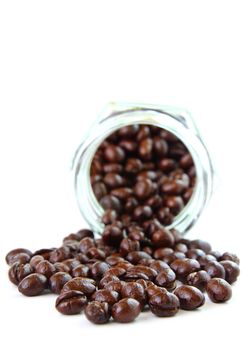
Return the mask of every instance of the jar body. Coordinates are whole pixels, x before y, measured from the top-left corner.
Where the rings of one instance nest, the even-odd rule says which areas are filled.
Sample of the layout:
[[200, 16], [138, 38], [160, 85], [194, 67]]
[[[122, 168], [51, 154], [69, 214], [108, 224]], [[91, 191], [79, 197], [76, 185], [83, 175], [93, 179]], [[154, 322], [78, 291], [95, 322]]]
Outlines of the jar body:
[[193, 193], [190, 200], [183, 210], [179, 213], [168, 227], [169, 229], [174, 228], [185, 234], [194, 224], [195, 224], [209, 200], [212, 194], [213, 190], [215, 175], [212, 162], [207, 149], [197, 128], [191, 116], [184, 110], [173, 107], [138, 104], [129, 104], [111, 103], [99, 117], [90, 129], [75, 153], [73, 161], [73, 171], [74, 185], [77, 202], [82, 215], [91, 228], [96, 232], [101, 233], [103, 229], [103, 225], [101, 219], [104, 211], [98, 202], [93, 192], [90, 179], [90, 170], [93, 157], [101, 143], [111, 134], [118, 129], [125, 126], [135, 124], [143, 124], [156, 126], [172, 133], [182, 141], [192, 156], [196, 170], [196, 181]]

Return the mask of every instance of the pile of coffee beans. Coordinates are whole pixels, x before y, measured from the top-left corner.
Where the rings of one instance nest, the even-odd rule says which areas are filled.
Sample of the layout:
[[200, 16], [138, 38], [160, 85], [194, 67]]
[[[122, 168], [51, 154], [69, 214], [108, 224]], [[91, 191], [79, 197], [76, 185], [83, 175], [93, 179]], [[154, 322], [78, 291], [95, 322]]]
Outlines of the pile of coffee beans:
[[176, 136], [165, 130], [158, 127], [146, 125], [129, 125], [118, 130], [108, 137], [100, 146], [93, 159], [91, 169], [91, 182], [94, 194], [104, 209], [111, 209], [117, 212], [120, 216], [121, 221], [128, 223], [133, 221], [138, 222], [143, 228], [147, 220], [156, 218], [164, 225], [168, 225], [172, 223], [174, 217], [181, 211], [191, 198], [196, 180], [195, 168], [192, 157], [186, 147]]
[[212, 250], [211, 244], [199, 239], [191, 240], [184, 238], [176, 229], [168, 230], [165, 226], [171, 223], [188, 202], [191, 197], [196, 180], [194, 163], [187, 149], [181, 141], [167, 131], [156, 127], [145, 125], [132, 125], [120, 129], [105, 140], [96, 153], [91, 165], [91, 184], [96, 197], [105, 210], [102, 220], [104, 227], [101, 237], [97, 238], [91, 230], [83, 229], [64, 238], [61, 246], [57, 248], [41, 249], [34, 252], [21, 248], [10, 251], [5, 258], [9, 266], [9, 280], [18, 287], [19, 292], [26, 296], [35, 296], [50, 292], [58, 295], [55, 306], [61, 314], [71, 315], [83, 312], [88, 320], [96, 324], [106, 324], [111, 318], [117, 322], [126, 323], [135, 320], [140, 313], [148, 309], [155, 315], [161, 317], [174, 316], [180, 310], [195, 310], [205, 303], [205, 291], [212, 302], [219, 303], [229, 300], [232, 294], [231, 284], [235, 282], [240, 273], [238, 256], [228, 252], [222, 253]]
[[[175, 230], [169, 231], [162, 227], [157, 228], [155, 223], [144, 232], [130, 226], [129, 233], [135, 232], [132, 238], [127, 238], [127, 229], [123, 228], [120, 222], [114, 222], [105, 228], [102, 238], [95, 238], [92, 230], [84, 229], [65, 237], [60, 248], [42, 249], [32, 253], [30, 250], [21, 248], [10, 251], [6, 257], [6, 262], [10, 265], [9, 272], [9, 278], [11, 282], [18, 286], [19, 292], [26, 296], [35, 296], [50, 292], [58, 295], [55, 306], [58, 311], [65, 315], [71, 315], [83, 312], [88, 320], [96, 324], [107, 323], [111, 318], [117, 322], [125, 323], [133, 321], [142, 312], [148, 309], [155, 315], [161, 317], [174, 316], [180, 309], [193, 310], [202, 306], [205, 301], [204, 291], [213, 302], [218, 303], [224, 302], [230, 299], [232, 294], [231, 284], [235, 282], [240, 272], [238, 256], [227, 252], [223, 254], [212, 250], [210, 244], [201, 240], [189, 240], [184, 238]], [[171, 238], [167, 240], [163, 239], [159, 245], [152, 243], [146, 239], [150, 234], [160, 237], [162, 234]]]

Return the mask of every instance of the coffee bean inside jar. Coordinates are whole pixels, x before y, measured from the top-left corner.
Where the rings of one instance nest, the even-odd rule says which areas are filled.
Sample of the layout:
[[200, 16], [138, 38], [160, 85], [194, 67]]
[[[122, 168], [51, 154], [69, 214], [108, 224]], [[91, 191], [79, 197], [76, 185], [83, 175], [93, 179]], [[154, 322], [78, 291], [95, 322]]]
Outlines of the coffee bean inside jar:
[[90, 177], [92, 188], [96, 198], [105, 211], [104, 221], [110, 223], [119, 220], [127, 226], [138, 224], [145, 230], [154, 218], [158, 225], [167, 226], [171, 224], [176, 216], [182, 211], [190, 200], [193, 193], [196, 181], [196, 172], [194, 163], [191, 155], [183, 142], [173, 134], [166, 130], [155, 126], [134, 124], [120, 128], [104, 140], [97, 150], [93, 158], [90, 170]]

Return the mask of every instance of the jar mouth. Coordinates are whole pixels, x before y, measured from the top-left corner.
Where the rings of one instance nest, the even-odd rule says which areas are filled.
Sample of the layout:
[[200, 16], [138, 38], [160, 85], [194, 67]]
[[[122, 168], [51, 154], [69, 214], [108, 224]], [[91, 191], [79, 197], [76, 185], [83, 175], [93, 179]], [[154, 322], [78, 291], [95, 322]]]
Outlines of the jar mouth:
[[213, 170], [209, 155], [202, 140], [196, 130], [188, 127], [186, 119], [179, 115], [174, 115], [165, 111], [157, 110], [149, 108], [137, 108], [110, 114], [96, 122], [79, 148], [74, 159], [74, 182], [77, 200], [79, 208], [83, 216], [93, 230], [101, 234], [104, 227], [101, 221], [104, 210], [95, 196], [90, 179], [90, 174], [92, 162], [94, 156], [99, 147], [106, 138], [122, 127], [130, 125], [139, 124], [154, 126], [164, 129], [175, 135], [187, 148], [193, 159], [196, 171], [196, 180], [192, 194], [188, 202], [184, 207], [173, 219], [172, 224], [165, 226], [169, 229], [175, 228], [183, 233], [190, 229], [199, 217], [208, 201], [212, 193], [213, 181]]

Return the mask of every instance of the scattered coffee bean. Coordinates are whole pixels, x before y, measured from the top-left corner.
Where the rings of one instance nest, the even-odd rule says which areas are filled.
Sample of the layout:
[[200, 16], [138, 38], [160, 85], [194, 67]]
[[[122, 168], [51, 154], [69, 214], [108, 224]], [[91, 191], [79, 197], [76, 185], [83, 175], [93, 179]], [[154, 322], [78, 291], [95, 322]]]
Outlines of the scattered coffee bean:
[[151, 312], [157, 316], [162, 317], [168, 317], [173, 316], [178, 312], [179, 308], [179, 301], [176, 295], [173, 294], [168, 292], [157, 292], [149, 298], [149, 305]]
[[207, 272], [203, 270], [201, 270], [199, 271], [190, 273], [187, 277], [187, 282], [188, 284], [197, 288], [203, 292], [205, 291], [207, 283], [211, 278]]
[[55, 305], [57, 310], [61, 313], [65, 315], [72, 315], [80, 313], [85, 307], [87, 303], [87, 299], [85, 295], [81, 292], [76, 290], [69, 290], [71, 291], [64, 292], [60, 294], [56, 300], [56, 301]]
[[180, 308], [182, 309], [189, 310], [193, 310], [203, 305], [205, 301], [205, 298], [203, 293], [197, 288], [193, 286], [182, 285], [184, 286], [180, 286], [175, 289], [174, 294], [178, 297], [180, 304]]
[[223, 260], [225, 261], [220, 261], [220, 264], [224, 267], [225, 271], [225, 279], [229, 284], [233, 284], [237, 279], [240, 273], [240, 269], [238, 264], [233, 261]]
[[207, 284], [206, 290], [208, 295], [212, 302], [219, 303], [227, 301], [231, 298], [232, 294], [232, 290], [230, 284], [226, 281], [224, 279], [218, 278], [212, 278]]
[[126, 323], [134, 321], [140, 313], [141, 312], [141, 308], [140, 304], [136, 299], [130, 298], [125, 298], [120, 300], [120, 301], [113, 305], [112, 310], [112, 316], [115, 321], [122, 323]]
[[37, 273], [32, 273], [27, 276], [19, 283], [18, 288], [19, 292], [26, 296], [35, 296], [39, 295], [43, 293], [47, 285], [47, 279], [44, 275]]
[[63, 287], [68, 281], [72, 279], [71, 275], [65, 272], [57, 272], [51, 276], [49, 280], [49, 286], [52, 293], [59, 294], [61, 291]]
[[108, 303], [105, 302], [93, 301], [89, 303], [88, 304], [85, 309], [85, 315], [90, 322], [97, 324], [104, 324], [108, 322], [110, 318], [110, 309]]

